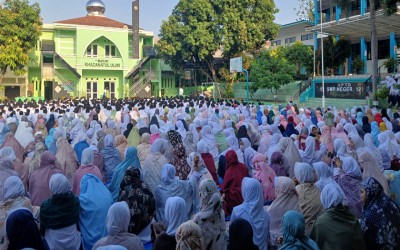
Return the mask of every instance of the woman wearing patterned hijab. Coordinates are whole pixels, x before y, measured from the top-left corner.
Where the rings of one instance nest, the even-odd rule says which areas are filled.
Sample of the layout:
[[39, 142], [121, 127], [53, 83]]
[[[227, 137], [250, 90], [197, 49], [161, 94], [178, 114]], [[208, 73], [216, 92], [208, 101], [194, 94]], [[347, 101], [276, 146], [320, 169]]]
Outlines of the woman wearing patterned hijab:
[[363, 210], [361, 218], [361, 228], [364, 233], [364, 239], [368, 249], [399, 249], [400, 245], [400, 213], [399, 208], [385, 193], [380, 183], [375, 178], [367, 178], [362, 181], [361, 186], [361, 195], [363, 202]]
[[170, 163], [171, 164], [175, 166], [176, 170], [176, 176], [178, 176], [180, 180], [187, 180], [189, 174], [191, 169], [186, 159], [186, 154], [184, 145], [181, 143], [177, 143], [179, 144], [174, 145], [174, 157]]
[[214, 181], [210, 180], [204, 180], [200, 182], [199, 191], [201, 203], [201, 210], [192, 218], [193, 222], [200, 226], [204, 240], [205, 249], [214, 250], [224, 249], [225, 245], [224, 235], [226, 229], [225, 220], [225, 216], [222, 207], [221, 198], [220, 194], [217, 189], [217, 186]]
[[133, 167], [129, 167], [126, 171], [120, 186], [118, 201], [124, 201], [128, 204], [130, 212], [130, 221], [128, 229], [128, 232], [137, 235], [144, 229], [148, 226], [153, 219], [155, 214], [155, 201], [153, 193], [151, 191], [149, 186], [141, 180], [141, 174], [140, 169]]
[[175, 237], [177, 242], [176, 250], [203, 250], [204, 248], [204, 242], [202, 234], [200, 227], [196, 224], [189, 220], [178, 227]]

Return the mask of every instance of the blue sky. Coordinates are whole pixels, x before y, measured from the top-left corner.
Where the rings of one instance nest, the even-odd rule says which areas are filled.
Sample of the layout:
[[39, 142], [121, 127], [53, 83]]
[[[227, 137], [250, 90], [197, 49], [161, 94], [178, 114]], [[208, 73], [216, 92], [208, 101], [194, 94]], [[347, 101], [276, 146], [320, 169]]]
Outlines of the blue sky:
[[[41, 6], [43, 19], [45, 23], [51, 23], [56, 21], [79, 17], [86, 15], [85, 7], [87, 0], [30, 0], [30, 2], [38, 2]], [[153, 31], [157, 35], [159, 34], [159, 30], [162, 20], [167, 19], [175, 5], [177, 4], [179, 0], [141, 0], [140, 3], [141, 12], [140, 21], [140, 27], [148, 31]], [[106, 11], [105, 15], [110, 18], [126, 23], [131, 23], [131, 0], [102, 0], [106, 5]], [[276, 7], [281, 10], [276, 16], [276, 23], [283, 24], [295, 21], [296, 17], [293, 10], [297, 6], [298, 2], [297, 0], [275, 0]]]

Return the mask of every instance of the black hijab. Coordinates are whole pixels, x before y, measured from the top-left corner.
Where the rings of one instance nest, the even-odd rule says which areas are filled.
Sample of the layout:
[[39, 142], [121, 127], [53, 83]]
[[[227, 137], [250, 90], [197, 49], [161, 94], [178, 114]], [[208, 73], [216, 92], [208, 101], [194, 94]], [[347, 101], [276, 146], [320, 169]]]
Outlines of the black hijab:
[[47, 122], [46, 123], [46, 127], [47, 131], [51, 131], [49, 130], [54, 127], [55, 123], [55, 119], [54, 114], [51, 114]]
[[367, 116], [363, 116], [362, 119], [362, 128], [365, 134], [366, 133], [371, 133], [371, 125], [369, 123], [369, 118]]
[[228, 250], [241, 250], [245, 249], [252, 250], [258, 250], [258, 248], [253, 242], [253, 232], [251, 224], [247, 221], [243, 219], [239, 218], [232, 222], [229, 228], [229, 239]]
[[125, 137], [126, 138], [128, 138], [129, 134], [133, 128], [133, 124], [132, 123], [128, 123], [127, 126], [127, 130], [125, 130], [123, 134]]
[[18, 209], [9, 215], [6, 221], [6, 230], [7, 236], [9, 240], [8, 250], [17, 250], [27, 248], [31, 248], [37, 250], [45, 250], [49, 249], [46, 243], [43, 241], [36, 223], [31, 211], [27, 209]]

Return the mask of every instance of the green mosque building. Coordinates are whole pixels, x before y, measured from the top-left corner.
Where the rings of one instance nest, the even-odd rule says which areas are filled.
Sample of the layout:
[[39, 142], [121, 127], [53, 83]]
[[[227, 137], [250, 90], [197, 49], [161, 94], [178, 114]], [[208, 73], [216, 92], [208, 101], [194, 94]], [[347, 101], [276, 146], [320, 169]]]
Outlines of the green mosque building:
[[101, 98], [105, 91], [112, 98], [120, 98], [137, 96], [141, 97], [177, 95], [178, 91], [176, 87], [176, 78], [173, 70], [160, 59], [155, 58], [154, 43], [154, 33], [139, 29], [139, 0], [132, 1], [132, 25], [127, 24], [105, 17], [106, 8], [102, 0], [91, 0], [86, 3], [87, 16], [60, 21], [43, 25], [41, 37], [37, 44], [36, 49], [31, 56], [31, 61], [28, 66], [27, 73], [23, 76], [6, 76], [3, 81], [4, 93], [8, 98], [23, 97], [39, 97], [43, 99], [50, 99], [76, 97]]

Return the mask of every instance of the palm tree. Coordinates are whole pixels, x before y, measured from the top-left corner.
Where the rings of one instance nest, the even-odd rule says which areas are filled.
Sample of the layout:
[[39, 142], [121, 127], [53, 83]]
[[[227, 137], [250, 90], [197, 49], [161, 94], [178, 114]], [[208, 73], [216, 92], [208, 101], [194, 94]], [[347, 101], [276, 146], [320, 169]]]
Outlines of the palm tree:
[[[389, 16], [397, 12], [397, 0], [368, 0], [370, 5], [370, 9], [371, 31], [371, 52], [373, 69], [372, 74], [372, 81], [373, 99], [376, 100], [376, 93], [378, 73], [378, 44], [376, 24], [376, 12], [381, 9], [384, 9], [385, 15]], [[349, 5], [350, 7], [352, 0], [334, 0], [335, 3], [345, 11]]]

